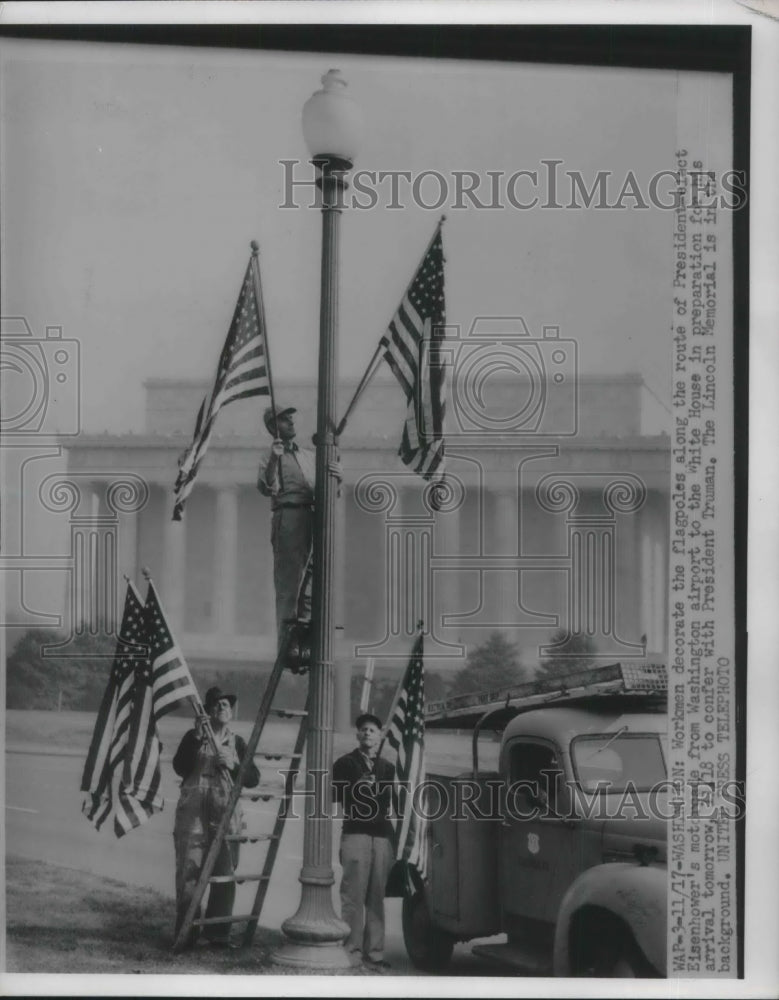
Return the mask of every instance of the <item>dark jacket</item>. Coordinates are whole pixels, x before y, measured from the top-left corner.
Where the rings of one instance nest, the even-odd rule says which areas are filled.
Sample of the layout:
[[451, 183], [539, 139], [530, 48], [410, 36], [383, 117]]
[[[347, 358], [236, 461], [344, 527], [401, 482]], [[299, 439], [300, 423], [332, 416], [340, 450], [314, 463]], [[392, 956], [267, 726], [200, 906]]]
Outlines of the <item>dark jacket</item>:
[[[173, 759], [173, 768], [177, 775], [186, 780], [195, 767], [201, 743], [194, 728], [184, 735]], [[235, 745], [235, 752], [239, 763], [229, 771], [233, 780], [237, 776], [239, 765], [246, 753], [246, 743], [238, 734], [233, 734]], [[260, 773], [253, 761], [248, 765], [243, 787], [250, 788], [256, 787], [260, 779]]]
[[393, 829], [389, 816], [393, 800], [394, 766], [379, 756], [373, 758], [373, 768], [358, 748], [336, 760], [333, 769], [333, 798], [344, 806], [344, 821], [342, 830], [343, 834], [358, 833], [393, 838]]

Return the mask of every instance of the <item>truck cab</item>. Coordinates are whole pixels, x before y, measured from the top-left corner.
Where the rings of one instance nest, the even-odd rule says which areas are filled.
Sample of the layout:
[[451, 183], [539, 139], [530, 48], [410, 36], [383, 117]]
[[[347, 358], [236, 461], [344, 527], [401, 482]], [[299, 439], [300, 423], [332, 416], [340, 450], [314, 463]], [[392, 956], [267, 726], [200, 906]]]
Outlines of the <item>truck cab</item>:
[[[469, 716], [464, 704], [431, 712], [428, 726], [473, 724], [473, 768], [456, 776], [428, 774], [429, 782], [441, 785], [437, 797], [447, 805], [430, 811], [427, 870], [403, 905], [404, 938], [411, 961], [422, 969], [444, 971], [455, 942], [505, 935], [505, 941], [474, 944], [472, 953], [527, 974], [573, 976], [663, 976], [666, 968], [666, 907], [665, 696], [658, 685], [644, 690], [617, 664], [558, 686], [557, 693], [526, 685], [512, 698], [483, 700]], [[479, 734], [491, 727], [501, 735], [497, 770], [480, 770], [478, 758]]]

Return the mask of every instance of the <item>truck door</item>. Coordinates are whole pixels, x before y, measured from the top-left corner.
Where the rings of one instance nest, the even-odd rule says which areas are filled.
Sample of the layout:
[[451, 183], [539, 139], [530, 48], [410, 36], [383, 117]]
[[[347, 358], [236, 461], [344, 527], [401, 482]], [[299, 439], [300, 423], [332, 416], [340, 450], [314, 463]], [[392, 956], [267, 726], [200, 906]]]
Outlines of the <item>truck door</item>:
[[[561, 755], [554, 745], [545, 741], [520, 738], [509, 744], [505, 760], [508, 782], [502, 825], [501, 852], [501, 885], [503, 910], [510, 915], [554, 922], [562, 896], [570, 883], [577, 865], [576, 850], [576, 822], [563, 818], [569, 809], [563, 790]], [[536, 818], [529, 818], [535, 811], [540, 814]]]

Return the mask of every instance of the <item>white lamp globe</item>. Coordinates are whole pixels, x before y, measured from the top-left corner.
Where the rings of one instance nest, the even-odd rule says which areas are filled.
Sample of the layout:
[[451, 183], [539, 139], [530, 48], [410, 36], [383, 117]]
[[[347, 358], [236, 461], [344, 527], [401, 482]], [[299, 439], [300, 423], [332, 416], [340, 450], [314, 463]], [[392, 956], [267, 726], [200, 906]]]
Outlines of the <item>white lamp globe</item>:
[[360, 108], [349, 95], [347, 83], [338, 69], [330, 69], [321, 79], [324, 88], [314, 93], [305, 104], [302, 113], [302, 131], [312, 159], [330, 159], [347, 161], [351, 167], [358, 149], [363, 120]]

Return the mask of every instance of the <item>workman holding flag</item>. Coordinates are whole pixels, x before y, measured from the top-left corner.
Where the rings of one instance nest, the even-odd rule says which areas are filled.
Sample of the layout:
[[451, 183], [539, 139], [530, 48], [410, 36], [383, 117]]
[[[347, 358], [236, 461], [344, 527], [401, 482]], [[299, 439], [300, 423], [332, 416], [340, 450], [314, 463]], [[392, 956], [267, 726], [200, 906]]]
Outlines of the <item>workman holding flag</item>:
[[[285, 621], [311, 621], [312, 552], [314, 517], [315, 451], [297, 445], [293, 414], [297, 412], [295, 407], [276, 404], [265, 409], [264, 423], [273, 440], [270, 450], [261, 460], [257, 485], [261, 493], [271, 498], [272, 518], [271, 540], [274, 556], [274, 584], [276, 599], [277, 642], [281, 644]], [[339, 462], [332, 462], [328, 470], [341, 484], [342, 470]]]
[[[194, 728], [186, 732], [173, 758], [173, 769], [182, 780], [180, 796], [176, 811], [174, 834], [176, 856], [177, 936], [183, 922], [199, 879], [202, 867], [225, 812], [235, 777], [246, 752], [246, 743], [229, 728], [237, 696], [223, 693], [219, 687], [211, 687], [206, 693], [204, 701], [205, 715], [197, 720]], [[229, 917], [232, 913], [236, 889], [235, 881], [211, 884], [205, 918]], [[239, 861], [239, 842], [222, 843], [212, 875], [217, 876], [231, 875]], [[222, 922], [206, 926], [205, 937], [214, 946], [230, 945], [230, 923]], [[254, 762], [250, 760], [243, 781], [244, 788], [256, 787], [260, 779], [260, 773]], [[243, 819], [238, 802], [230, 820], [230, 835], [243, 834]], [[193, 944], [198, 935], [197, 928], [192, 930], [188, 944]], [[209, 725], [213, 739], [209, 739], [207, 733]]]

